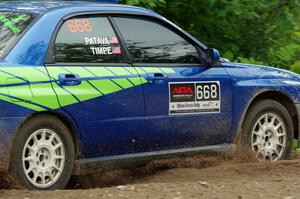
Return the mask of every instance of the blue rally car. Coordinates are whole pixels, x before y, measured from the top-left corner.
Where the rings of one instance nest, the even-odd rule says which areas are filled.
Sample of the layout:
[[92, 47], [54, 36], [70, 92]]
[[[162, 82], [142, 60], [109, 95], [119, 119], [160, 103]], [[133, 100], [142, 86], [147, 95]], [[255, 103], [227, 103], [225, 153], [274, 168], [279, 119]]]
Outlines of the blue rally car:
[[152, 11], [140, 8], [120, 5], [85, 2], [0, 2], [0, 166], [2, 170], [10, 171], [24, 187], [31, 189], [60, 189], [65, 187], [71, 176], [80, 172], [100, 169], [107, 164], [133, 164], [173, 155], [188, 154], [206, 150], [228, 150], [238, 144], [252, 149], [258, 157], [272, 161], [289, 158], [292, 147], [292, 140], [299, 137], [300, 101], [300, 76], [291, 72], [269, 67], [231, 63], [221, 58], [217, 50], [208, 48], [186, 32]]

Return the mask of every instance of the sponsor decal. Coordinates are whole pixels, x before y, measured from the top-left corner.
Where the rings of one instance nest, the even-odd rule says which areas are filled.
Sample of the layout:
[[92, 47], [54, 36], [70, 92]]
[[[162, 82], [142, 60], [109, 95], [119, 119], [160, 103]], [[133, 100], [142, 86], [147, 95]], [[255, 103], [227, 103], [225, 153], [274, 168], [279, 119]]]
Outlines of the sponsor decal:
[[221, 101], [220, 82], [218, 81], [207, 81], [205, 82], [193, 82], [183, 83], [179, 82], [177, 83], [169, 83], [169, 113], [170, 115], [175, 114], [188, 114], [205, 113], [209, 113], [220, 112], [221, 105]]

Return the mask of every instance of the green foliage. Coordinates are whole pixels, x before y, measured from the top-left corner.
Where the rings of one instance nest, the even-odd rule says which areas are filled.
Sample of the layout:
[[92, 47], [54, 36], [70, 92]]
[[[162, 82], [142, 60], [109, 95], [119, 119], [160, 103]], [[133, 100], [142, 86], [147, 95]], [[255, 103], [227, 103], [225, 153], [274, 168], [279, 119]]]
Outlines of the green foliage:
[[143, 0], [121, 0], [118, 2], [125, 4], [131, 5], [144, 7], [146, 8], [153, 9], [159, 6], [161, 6], [165, 4], [165, 0], [145, 0], [147, 1]]
[[300, 150], [298, 140], [294, 139], [293, 142], [293, 151], [296, 152], [300, 152]]
[[140, 6], [153, 9], [192, 34], [208, 46], [218, 48], [224, 57], [234, 61], [238, 61], [277, 66], [295, 71], [300, 73], [300, 2], [296, 0], [232, 0], [140, 0], [121, 0], [121, 3]]
[[293, 65], [292, 63], [290, 70], [291, 68], [291, 71], [295, 72], [299, 74], [300, 74], [300, 60], [297, 60]]
[[259, 65], [264, 65], [265, 63], [261, 61], [256, 60], [252, 57], [247, 58], [241, 57], [237, 57], [237, 59], [233, 60], [231, 58], [231, 61], [233, 61], [241, 63], [247, 63]]
[[209, 46], [219, 48], [224, 57], [234, 60], [250, 61], [253, 63], [258, 63], [287, 68], [294, 63], [299, 53], [300, 41], [299, 33], [300, 15], [300, 3], [297, 1], [272, 0], [268, 1], [262, 0], [234, 0], [230, 1], [224, 0], [168, 0], [163, 8], [157, 10], [188, 31]]

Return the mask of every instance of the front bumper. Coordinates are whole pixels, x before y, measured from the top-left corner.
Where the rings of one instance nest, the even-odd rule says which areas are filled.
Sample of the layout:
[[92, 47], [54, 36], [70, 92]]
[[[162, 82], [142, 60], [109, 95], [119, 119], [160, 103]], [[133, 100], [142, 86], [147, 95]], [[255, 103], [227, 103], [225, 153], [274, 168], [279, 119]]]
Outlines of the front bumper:
[[298, 125], [297, 133], [298, 131], [298, 149], [300, 146], [300, 104], [295, 104], [297, 112], [298, 118], [298, 122], [297, 120], [298, 124], [297, 127]]

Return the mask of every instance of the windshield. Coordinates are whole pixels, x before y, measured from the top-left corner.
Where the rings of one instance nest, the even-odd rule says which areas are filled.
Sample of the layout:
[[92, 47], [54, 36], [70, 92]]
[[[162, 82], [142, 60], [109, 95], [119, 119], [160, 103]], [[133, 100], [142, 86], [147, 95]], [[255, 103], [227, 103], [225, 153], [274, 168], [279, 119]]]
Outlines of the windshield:
[[35, 15], [27, 13], [7, 12], [0, 11], [0, 56], [2, 56], [8, 46], [12, 44], [16, 41], [18, 37], [31, 23], [34, 19]]

